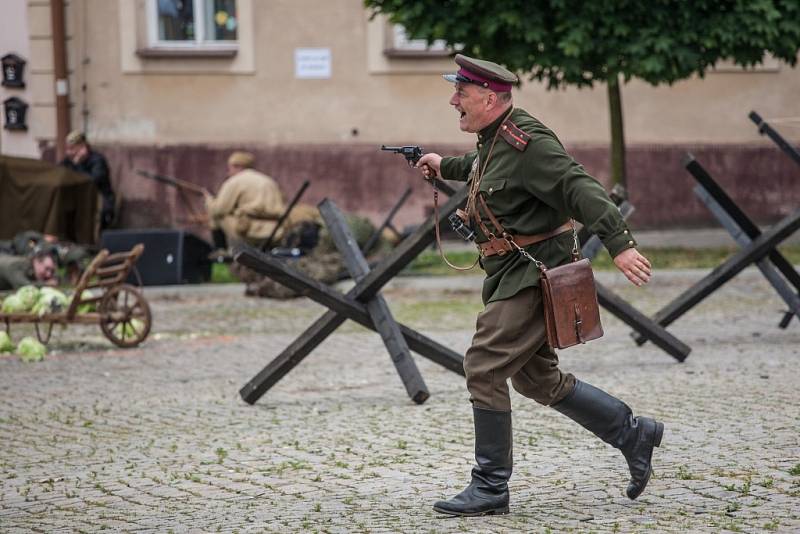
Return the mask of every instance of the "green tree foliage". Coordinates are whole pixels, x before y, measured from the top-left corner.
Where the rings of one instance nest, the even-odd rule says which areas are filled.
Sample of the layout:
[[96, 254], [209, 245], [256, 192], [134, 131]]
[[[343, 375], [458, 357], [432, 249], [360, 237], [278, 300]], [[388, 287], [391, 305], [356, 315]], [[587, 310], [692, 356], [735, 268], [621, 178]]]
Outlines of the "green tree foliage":
[[[614, 89], [618, 92], [618, 80], [641, 79], [654, 85], [667, 84], [696, 75], [701, 76], [718, 61], [726, 59], [745, 67], [759, 64], [766, 52], [794, 66], [800, 49], [800, 0], [612, 0], [600, 1], [564, 0], [365, 0], [365, 5], [374, 13], [384, 13], [394, 23], [402, 24], [412, 37], [462, 44], [465, 54], [494, 60], [553, 89], [565, 86], [591, 87], [597, 82], [608, 84], [613, 108]], [[621, 108], [617, 119], [621, 130]]]

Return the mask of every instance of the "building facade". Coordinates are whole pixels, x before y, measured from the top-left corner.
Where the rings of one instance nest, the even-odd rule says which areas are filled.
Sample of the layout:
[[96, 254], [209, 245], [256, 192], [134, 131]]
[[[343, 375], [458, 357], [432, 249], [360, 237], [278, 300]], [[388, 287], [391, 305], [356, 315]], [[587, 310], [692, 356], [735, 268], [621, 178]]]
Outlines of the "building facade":
[[[201, 200], [135, 174], [137, 169], [159, 172], [216, 189], [224, 176], [224, 162], [230, 150], [244, 148], [256, 152], [259, 169], [275, 177], [290, 197], [305, 179], [312, 183], [303, 201], [312, 202], [331, 196], [342, 208], [380, 219], [409, 186], [414, 191], [397, 218], [398, 224], [418, 223], [433, 205], [429, 189], [400, 158], [378, 151], [380, 144], [416, 144], [451, 155], [469, 148], [474, 138], [459, 131], [456, 113], [447, 103], [453, 89], [437, 75], [455, 70], [447, 50], [412, 41], [381, 17], [371, 17], [358, 0], [54, 0], [65, 6], [65, 45], [68, 74], [69, 128], [85, 130], [91, 142], [105, 152], [112, 166], [114, 186], [120, 193], [123, 226], [192, 226], [190, 206], [198, 207]], [[628, 178], [631, 200], [638, 207], [633, 224], [646, 227], [706, 225], [711, 219], [691, 191], [694, 184], [682, 166], [683, 155], [691, 150], [759, 221], [770, 222], [800, 203], [800, 169], [759, 134], [746, 115], [754, 109], [767, 119], [800, 117], [800, 70], [769, 59], [762, 66], [748, 71], [723, 65], [699, 78], [657, 88], [635, 80], [623, 86], [623, 104], [628, 152]], [[17, 96], [28, 104], [27, 130], [2, 130], [0, 153], [54, 159], [57, 148], [56, 93], [65, 89], [55, 81], [52, 3], [47, 0], [3, 0], [0, 21], [0, 56], [13, 52], [27, 61], [25, 88], [1, 87], [1, 100]], [[514, 100], [552, 128], [572, 152], [601, 182], [608, 179], [609, 122], [605, 87], [549, 91], [536, 82], [524, 82]], [[800, 140], [800, 123], [781, 122], [784, 136], [796, 143]]]

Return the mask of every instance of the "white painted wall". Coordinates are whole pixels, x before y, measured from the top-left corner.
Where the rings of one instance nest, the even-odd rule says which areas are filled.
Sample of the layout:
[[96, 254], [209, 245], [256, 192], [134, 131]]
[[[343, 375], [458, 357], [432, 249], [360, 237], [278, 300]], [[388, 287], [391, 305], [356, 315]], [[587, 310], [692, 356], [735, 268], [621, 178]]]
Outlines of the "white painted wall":
[[[37, 113], [34, 109], [33, 102], [33, 92], [31, 86], [31, 57], [28, 18], [28, 0], [2, 0], [0, 7], [0, 57], [4, 56], [9, 53], [14, 53], [23, 58], [28, 62], [25, 66], [25, 75], [26, 87], [21, 89], [0, 86], [0, 103], [11, 97], [15, 96], [29, 104], [26, 122], [30, 125], [37, 119]], [[0, 154], [14, 156], [39, 157], [38, 145], [30, 128], [26, 131], [12, 131], [1, 128], [0, 133]], [[4, 111], [1, 122], [5, 122]]]

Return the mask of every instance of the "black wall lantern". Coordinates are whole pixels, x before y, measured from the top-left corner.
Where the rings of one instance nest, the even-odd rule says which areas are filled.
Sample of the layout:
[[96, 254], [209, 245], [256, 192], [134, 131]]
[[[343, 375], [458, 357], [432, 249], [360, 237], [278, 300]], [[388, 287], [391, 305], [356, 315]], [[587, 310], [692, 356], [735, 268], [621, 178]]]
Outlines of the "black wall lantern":
[[3, 78], [2, 85], [8, 87], [25, 88], [24, 77], [24, 68], [26, 61], [17, 55], [12, 53], [1, 57]]
[[5, 123], [4, 128], [8, 130], [27, 130], [26, 117], [28, 106], [28, 104], [16, 97], [12, 97], [5, 100], [3, 103], [5, 111]]

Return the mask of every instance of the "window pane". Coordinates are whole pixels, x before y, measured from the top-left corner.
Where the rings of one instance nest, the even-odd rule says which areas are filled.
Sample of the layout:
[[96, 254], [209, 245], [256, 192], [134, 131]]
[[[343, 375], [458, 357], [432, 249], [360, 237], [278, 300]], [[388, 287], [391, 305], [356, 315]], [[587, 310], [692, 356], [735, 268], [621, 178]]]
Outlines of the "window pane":
[[393, 26], [394, 36], [394, 48], [401, 50], [428, 51], [443, 51], [447, 50], [447, 43], [443, 40], [436, 40], [430, 43], [424, 39], [409, 39], [405, 29], [401, 24], [396, 24]]
[[158, 39], [164, 41], [191, 41], [195, 39], [193, 0], [157, 0], [158, 12]]
[[205, 14], [206, 39], [213, 41], [221, 41], [236, 40], [238, 23], [235, 0], [204, 0]]

